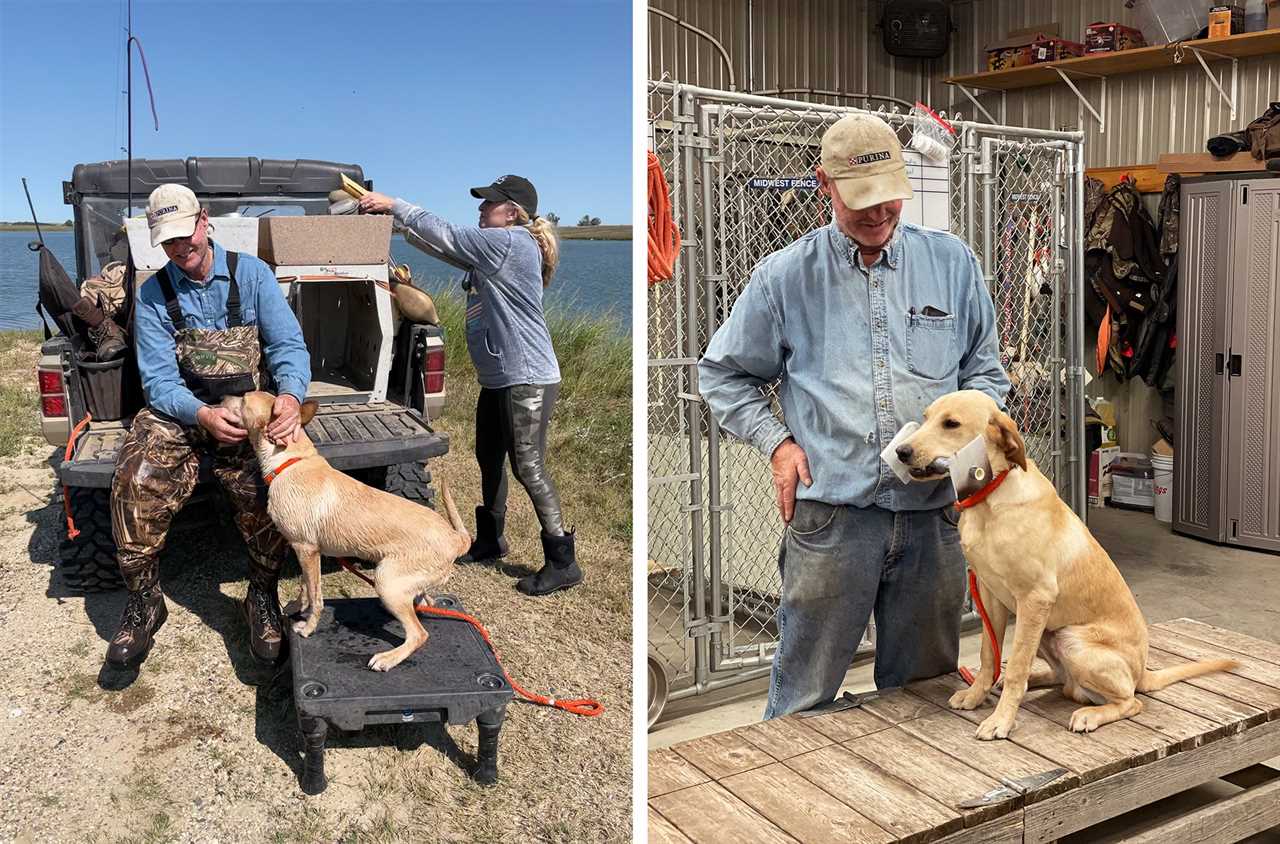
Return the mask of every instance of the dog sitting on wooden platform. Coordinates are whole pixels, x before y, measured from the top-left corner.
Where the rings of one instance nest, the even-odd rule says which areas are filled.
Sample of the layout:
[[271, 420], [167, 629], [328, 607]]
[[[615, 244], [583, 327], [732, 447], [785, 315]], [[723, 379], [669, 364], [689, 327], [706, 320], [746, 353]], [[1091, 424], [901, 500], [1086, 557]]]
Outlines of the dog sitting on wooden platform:
[[[993, 475], [984, 490], [964, 502], [959, 521], [960, 540], [967, 562], [977, 575], [979, 591], [997, 641], [1003, 641], [1010, 611], [1016, 616], [1013, 642], [996, 711], [977, 727], [979, 739], [1007, 738], [1014, 726], [1016, 714], [1028, 687], [1061, 684], [1064, 696], [1085, 705], [1073, 712], [1069, 728], [1082, 733], [1141, 712], [1142, 704], [1134, 692], [1156, 691], [1176, 681], [1239, 666], [1232, 659], [1205, 660], [1155, 671], [1147, 669], [1148, 633], [1144, 616], [1114, 562], [1026, 454], [1024, 442], [1014, 422], [986, 394], [968, 389], [943, 396], [926, 408], [923, 425], [897, 447], [898, 458], [909, 467], [912, 480], [933, 481], [947, 477], [950, 457], [977, 437], [984, 435]], [[980, 706], [993, 686], [996, 656], [990, 639], [983, 635], [980, 670], [970, 689], [958, 691], [950, 700], [951, 708], [971, 710]], [[1036, 653], [1048, 664], [1048, 670], [1031, 673]]]

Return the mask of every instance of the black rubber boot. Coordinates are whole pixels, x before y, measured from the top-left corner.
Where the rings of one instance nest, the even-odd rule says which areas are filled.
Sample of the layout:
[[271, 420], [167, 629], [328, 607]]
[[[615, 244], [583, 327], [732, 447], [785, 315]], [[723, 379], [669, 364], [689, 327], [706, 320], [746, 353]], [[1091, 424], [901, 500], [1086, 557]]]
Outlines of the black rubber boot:
[[145, 659], [152, 646], [155, 634], [167, 619], [167, 608], [158, 585], [143, 589], [129, 592], [119, 629], [110, 642], [106, 656], [107, 662], [116, 667], [135, 667]]
[[504, 558], [509, 552], [509, 547], [503, 535], [505, 523], [505, 514], [496, 514], [483, 507], [476, 507], [476, 536], [466, 554], [457, 559], [459, 563], [466, 563]]
[[518, 581], [517, 590], [532, 596], [545, 595], [574, 586], [582, 582], [583, 574], [575, 559], [575, 532], [571, 531], [562, 536], [552, 536], [542, 532], [541, 539], [546, 563], [541, 570]]

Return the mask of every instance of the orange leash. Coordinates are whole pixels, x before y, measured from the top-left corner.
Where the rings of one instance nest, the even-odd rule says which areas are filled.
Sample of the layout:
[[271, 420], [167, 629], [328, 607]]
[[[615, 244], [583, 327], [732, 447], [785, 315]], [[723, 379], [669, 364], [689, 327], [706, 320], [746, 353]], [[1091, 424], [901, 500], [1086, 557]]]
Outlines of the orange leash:
[[[415, 610], [421, 614], [429, 614], [464, 621], [476, 628], [494, 655], [504, 676], [513, 689], [522, 697], [533, 703], [563, 710], [572, 714], [589, 717], [598, 716], [604, 712], [604, 708], [598, 701], [591, 699], [582, 699], [560, 700], [529, 692], [512, 679], [500, 662], [499, 654], [493, 644], [487, 631], [479, 621], [466, 613], [434, 607], [424, 602], [415, 602]], [[343, 567], [372, 586], [373, 580], [358, 570], [346, 558], [337, 558]]]
[[673, 278], [675, 263], [681, 245], [681, 237], [672, 215], [669, 187], [662, 170], [660, 161], [651, 150], [648, 154], [648, 192], [649, 214], [648, 241], [648, 281], [650, 285]]
[[[64, 461], [70, 461], [78, 436], [91, 421], [91, 414], [87, 414], [71, 431], [64, 454]], [[64, 509], [67, 525], [67, 535], [68, 539], [74, 540], [80, 533], [75, 526], [69, 503], [69, 487], [63, 483]]]
[[[968, 574], [970, 592], [994, 651], [994, 662], [995, 666], [993, 683], [999, 679], [1001, 671], [1001, 647], [997, 639], [981, 598], [976, 575], [976, 573], [970, 568]], [[971, 686], [974, 682], [975, 676], [968, 667], [961, 666], [958, 671], [962, 678]]]

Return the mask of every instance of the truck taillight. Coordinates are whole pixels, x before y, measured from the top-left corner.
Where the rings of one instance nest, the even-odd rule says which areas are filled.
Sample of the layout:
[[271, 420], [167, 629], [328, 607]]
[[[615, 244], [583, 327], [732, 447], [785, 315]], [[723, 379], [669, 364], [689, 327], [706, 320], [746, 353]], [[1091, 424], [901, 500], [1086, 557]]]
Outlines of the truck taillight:
[[47, 395], [42, 397], [42, 412], [45, 417], [63, 417], [68, 416], [65, 396], [60, 395]]
[[63, 392], [61, 372], [54, 370], [42, 369], [38, 371], [38, 378], [39, 390], [42, 395], [59, 394]]
[[444, 390], [445, 374], [445, 349], [441, 346], [426, 353], [424, 364], [424, 392], [428, 394], [438, 393]]

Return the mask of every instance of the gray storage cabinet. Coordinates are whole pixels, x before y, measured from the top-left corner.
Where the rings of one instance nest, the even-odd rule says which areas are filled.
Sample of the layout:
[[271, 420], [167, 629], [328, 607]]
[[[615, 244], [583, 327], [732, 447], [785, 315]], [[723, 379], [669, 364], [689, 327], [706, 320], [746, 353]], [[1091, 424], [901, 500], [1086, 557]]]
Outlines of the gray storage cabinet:
[[1177, 328], [1176, 437], [1173, 530], [1217, 542], [1280, 551], [1280, 178], [1262, 175], [1185, 179], [1182, 186]]

